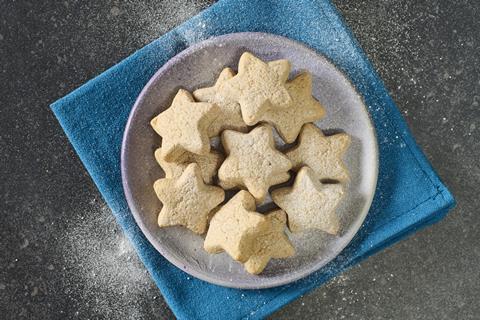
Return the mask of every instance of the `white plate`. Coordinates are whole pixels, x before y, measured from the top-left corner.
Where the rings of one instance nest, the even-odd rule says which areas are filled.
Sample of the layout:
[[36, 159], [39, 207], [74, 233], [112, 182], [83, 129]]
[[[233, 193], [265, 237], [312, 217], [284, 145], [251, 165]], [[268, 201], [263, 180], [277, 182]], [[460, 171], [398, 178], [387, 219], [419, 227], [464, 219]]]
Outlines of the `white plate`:
[[[339, 254], [355, 235], [367, 215], [375, 190], [378, 171], [378, 153], [376, 137], [368, 112], [361, 98], [347, 78], [331, 63], [324, 57], [300, 43], [275, 35], [260, 33], [237, 33], [218, 37], [193, 45], [170, 60], [153, 76], [138, 98], [128, 120], [122, 147], [122, 177], [126, 196], [131, 210], [138, 224], [152, 245], [169, 261], [191, 275], [206, 281], [220, 285], [238, 288], [266, 288], [286, 284], [304, 277], [325, 265]], [[327, 133], [343, 131], [352, 136], [352, 143], [344, 159], [351, 175], [351, 181], [346, 187], [346, 196], [337, 211], [342, 221], [342, 230], [340, 236], [334, 237], [318, 231], [309, 232], [301, 235], [289, 235], [297, 251], [294, 257], [286, 259], [273, 259], [261, 275], [252, 275], [245, 272], [242, 265], [234, 261], [225, 253], [211, 255], [203, 250], [203, 238], [181, 227], [161, 228], [157, 227], [157, 216], [162, 206], [152, 188], [154, 181], [165, 175], [154, 159], [154, 150], [161, 145], [161, 138], [155, 134], [149, 124], [152, 118], [169, 106], [174, 95], [181, 86], [190, 91], [200, 87], [211, 86], [222, 69], [227, 65], [236, 70], [240, 55], [247, 50], [266, 61], [284, 58], [292, 62], [292, 75], [306, 69], [313, 74], [313, 95], [326, 107], [326, 117], [315, 124]]]

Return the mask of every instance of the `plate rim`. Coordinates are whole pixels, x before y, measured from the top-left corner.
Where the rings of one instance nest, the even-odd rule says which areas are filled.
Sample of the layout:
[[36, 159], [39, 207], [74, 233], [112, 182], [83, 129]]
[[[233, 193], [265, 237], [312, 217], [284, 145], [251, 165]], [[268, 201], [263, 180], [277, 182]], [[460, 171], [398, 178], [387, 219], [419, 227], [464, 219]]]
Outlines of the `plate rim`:
[[[372, 117], [365, 102], [365, 98], [359, 92], [349, 77], [327, 57], [318, 51], [303, 43], [286, 37], [274, 34], [262, 32], [238, 32], [215, 36], [193, 44], [172, 57], [158, 69], [145, 85], [136, 99], [129, 114], [125, 127], [122, 139], [120, 159], [120, 164], [122, 183], [124, 194], [130, 211], [143, 234], [154, 248], [168, 261], [181, 270], [199, 279], [213, 284], [231, 288], [244, 289], [264, 289], [277, 287], [295, 282], [308, 276], [321, 269], [331, 262], [344, 251], [358, 232], [363, 224], [370, 210], [376, 192], [376, 187], [378, 182], [379, 162], [379, 150], [377, 133], [375, 127]], [[139, 213], [136, 209], [135, 203], [127, 178], [127, 167], [126, 163], [127, 153], [127, 149], [126, 145], [135, 113], [144, 100], [150, 88], [163, 73], [186, 56], [197, 50], [209, 45], [224, 40], [231, 40], [237, 38], [245, 39], [249, 37], [258, 37], [269, 38], [276, 41], [283, 41], [294, 47], [310, 51], [319, 56], [323, 59], [345, 78], [347, 84], [353, 91], [361, 103], [368, 118], [367, 126], [370, 130], [374, 139], [373, 143], [373, 147], [375, 163], [372, 165], [373, 173], [373, 178], [372, 189], [365, 203], [361, 218], [357, 223], [350, 227], [355, 230], [347, 241], [339, 247], [338, 253], [329, 260], [322, 264], [316, 265], [299, 273], [295, 273], [294, 276], [273, 282], [237, 283], [231, 281], [208, 277], [204, 273], [198, 272], [194, 269], [190, 268], [168, 252], [156, 241], [156, 237], [148, 231], [147, 227], [141, 218]]]

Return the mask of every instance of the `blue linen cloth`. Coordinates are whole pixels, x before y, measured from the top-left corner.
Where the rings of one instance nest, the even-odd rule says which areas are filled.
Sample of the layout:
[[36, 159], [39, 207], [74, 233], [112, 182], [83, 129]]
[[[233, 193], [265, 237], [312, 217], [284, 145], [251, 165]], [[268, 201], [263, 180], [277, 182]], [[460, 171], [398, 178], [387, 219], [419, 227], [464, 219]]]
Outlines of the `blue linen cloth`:
[[[321, 285], [347, 268], [423, 227], [440, 220], [455, 203], [451, 194], [441, 182], [414, 141], [405, 123], [381, 81], [350, 31], [332, 4], [326, 0], [222, 0], [140, 50], [52, 105], [53, 110], [79, 156], [120, 224], [178, 319], [260, 319], [303, 294]], [[364, 98], [375, 125], [378, 137], [380, 156], [379, 178], [374, 201], [364, 224], [349, 246], [330, 264], [306, 278], [282, 287], [260, 290], [240, 290], [216, 286], [191, 277], [168, 262], [153, 248], [142, 234], [129, 211], [122, 188], [120, 168], [120, 151], [122, 138], [127, 118], [136, 98], [151, 76], [169, 59], [193, 43], [214, 36], [241, 31], [256, 31], [277, 34], [302, 42], [326, 56], [347, 74]]]

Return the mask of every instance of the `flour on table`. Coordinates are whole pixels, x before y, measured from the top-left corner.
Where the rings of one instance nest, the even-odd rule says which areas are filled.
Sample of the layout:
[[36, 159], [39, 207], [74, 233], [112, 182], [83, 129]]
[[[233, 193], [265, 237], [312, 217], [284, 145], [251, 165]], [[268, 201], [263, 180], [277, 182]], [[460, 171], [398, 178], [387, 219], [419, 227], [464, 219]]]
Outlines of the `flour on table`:
[[[83, 291], [79, 294], [85, 302], [85, 310], [79, 309], [76, 314], [82, 317], [82, 313], [91, 314], [91, 308], [96, 313], [103, 316], [116, 316], [120, 314], [127, 315], [129, 319], [140, 319], [145, 311], [144, 306], [130, 303], [134, 301], [145, 302], [145, 293], [152, 284], [149, 274], [142, 264], [137, 260], [135, 251], [129, 241], [118, 227], [114, 217], [106, 205], [93, 202], [91, 212], [77, 214], [78, 218], [72, 217], [72, 220], [77, 220], [75, 226], [65, 231], [63, 239], [58, 239], [63, 243], [64, 255], [68, 268], [67, 272], [71, 274], [71, 283], [66, 293], [71, 289]], [[117, 301], [113, 305], [111, 298], [114, 294]], [[121, 306], [126, 310], [117, 310]]]

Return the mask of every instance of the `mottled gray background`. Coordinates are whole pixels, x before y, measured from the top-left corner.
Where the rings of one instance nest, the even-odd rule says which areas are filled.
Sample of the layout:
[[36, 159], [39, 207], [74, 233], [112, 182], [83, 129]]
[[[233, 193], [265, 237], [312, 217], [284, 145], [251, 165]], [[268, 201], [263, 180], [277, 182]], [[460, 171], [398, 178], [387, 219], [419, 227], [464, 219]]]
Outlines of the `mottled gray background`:
[[[0, 0], [0, 319], [165, 319], [173, 317], [127, 241], [123, 237], [112, 216], [51, 112], [48, 105], [210, 4], [210, 1], [139, 1], [70, 1]], [[334, 1], [344, 16], [375, 66], [426, 154], [440, 175], [456, 196], [458, 205], [445, 220], [371, 258], [322, 287], [278, 311], [271, 317], [278, 319], [314, 318], [323, 319], [478, 319], [480, 315], [480, 204], [478, 190], [480, 179], [480, 46], [480, 1], [400, 0], [376, 1]]]

